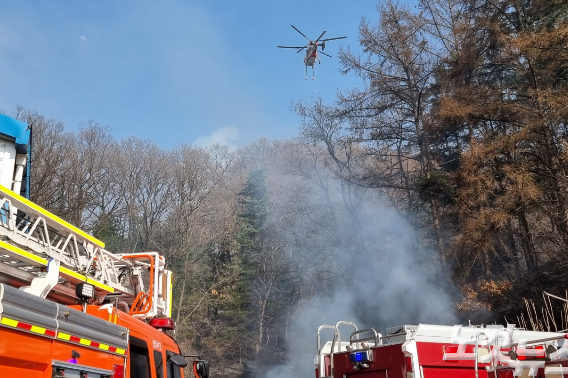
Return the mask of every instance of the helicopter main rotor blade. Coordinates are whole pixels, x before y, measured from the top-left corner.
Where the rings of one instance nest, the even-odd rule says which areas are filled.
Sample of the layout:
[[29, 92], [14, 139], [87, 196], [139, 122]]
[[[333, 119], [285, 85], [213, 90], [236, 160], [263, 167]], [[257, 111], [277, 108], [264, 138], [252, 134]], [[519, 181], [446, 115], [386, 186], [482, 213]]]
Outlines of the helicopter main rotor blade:
[[332, 58], [332, 56], [328, 54], [323, 52], [324, 51], [320, 51], [317, 53], [320, 53], [329, 57]]
[[304, 50], [307, 46], [303, 46], [305, 47], [301, 47], [297, 52], [298, 53]]
[[279, 48], [286, 48], [301, 49], [305, 48], [307, 46], [300, 47], [302, 46], [276, 46]]
[[327, 41], [341, 39], [348, 38], [345, 36], [343, 37], [338, 37], [326, 39], [321, 40], [323, 43], [323, 41]]
[[316, 42], [320, 41], [321, 37], [326, 33], [325, 29], [315, 42], [318, 43]]
[[292, 29], [293, 28], [305, 38], [309, 41], [311, 42], [311, 40], [308, 40], [310, 39], [306, 37], [300, 30], [295, 27], [296, 26], [291, 25]]

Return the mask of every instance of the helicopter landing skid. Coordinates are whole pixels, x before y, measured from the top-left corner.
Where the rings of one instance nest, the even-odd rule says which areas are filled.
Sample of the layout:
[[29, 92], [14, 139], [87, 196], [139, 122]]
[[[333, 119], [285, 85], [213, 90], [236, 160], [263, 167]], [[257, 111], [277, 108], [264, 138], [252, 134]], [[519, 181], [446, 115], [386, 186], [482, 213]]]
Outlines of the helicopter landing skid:
[[[313, 73], [312, 80], [315, 80], [315, 69], [313, 65], [312, 66], [312, 71]], [[308, 68], [307, 64], [305, 67], [306, 69], [306, 73], [305, 80], [307, 80], [307, 66]]]

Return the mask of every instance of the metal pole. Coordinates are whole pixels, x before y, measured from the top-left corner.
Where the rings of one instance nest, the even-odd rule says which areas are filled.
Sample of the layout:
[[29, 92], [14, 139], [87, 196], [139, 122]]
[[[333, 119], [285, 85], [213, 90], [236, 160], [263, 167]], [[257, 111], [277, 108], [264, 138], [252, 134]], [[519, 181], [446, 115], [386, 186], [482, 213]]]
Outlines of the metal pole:
[[559, 297], [546, 292], [542, 292], [545, 294], [549, 296], [560, 300], [568, 303], [568, 300], [564, 298]]

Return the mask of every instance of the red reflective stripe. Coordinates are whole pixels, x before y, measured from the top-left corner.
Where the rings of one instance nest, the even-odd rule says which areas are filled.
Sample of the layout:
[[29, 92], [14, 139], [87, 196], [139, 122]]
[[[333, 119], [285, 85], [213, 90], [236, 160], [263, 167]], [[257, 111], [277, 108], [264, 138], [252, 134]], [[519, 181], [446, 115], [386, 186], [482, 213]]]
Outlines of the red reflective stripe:
[[80, 339], [82, 338], [75, 336], [71, 336], [69, 341], [77, 343], [80, 343]]
[[32, 325], [26, 324], [28, 323], [18, 322], [17, 328], [22, 329], [29, 331], [31, 331]]
[[52, 330], [47, 329], [44, 334], [44, 335], [55, 338], [56, 336], [56, 332]]
[[109, 349], [108, 350], [112, 352], [116, 352], [117, 350], [117, 348], [115, 347], [109, 346]]
[[91, 342], [90, 346], [92, 347], [99, 348], [100, 344], [96, 342], [92, 341]]

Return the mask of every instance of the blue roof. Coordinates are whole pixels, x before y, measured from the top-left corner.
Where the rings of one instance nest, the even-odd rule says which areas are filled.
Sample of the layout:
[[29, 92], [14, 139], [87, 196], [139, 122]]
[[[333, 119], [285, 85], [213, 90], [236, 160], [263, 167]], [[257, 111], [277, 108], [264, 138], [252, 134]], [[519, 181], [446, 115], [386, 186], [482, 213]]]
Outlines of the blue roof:
[[15, 139], [15, 143], [20, 144], [29, 144], [30, 135], [30, 131], [28, 128], [28, 124], [4, 115], [0, 113], [0, 133], [6, 135]]

